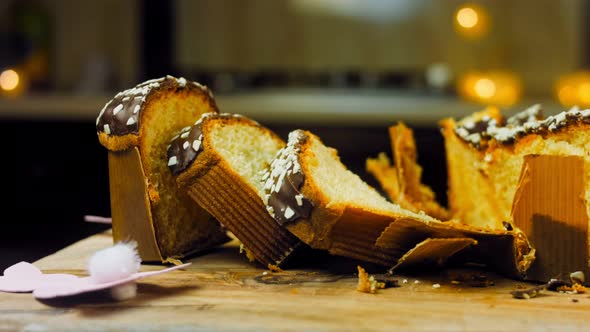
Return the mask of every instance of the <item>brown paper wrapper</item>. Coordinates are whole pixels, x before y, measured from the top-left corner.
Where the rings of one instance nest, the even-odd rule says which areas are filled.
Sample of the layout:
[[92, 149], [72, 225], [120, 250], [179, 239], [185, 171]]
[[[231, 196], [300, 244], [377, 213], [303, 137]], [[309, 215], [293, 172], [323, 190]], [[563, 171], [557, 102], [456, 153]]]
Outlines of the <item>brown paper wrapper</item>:
[[159, 262], [163, 261], [156, 239], [147, 186], [138, 148], [134, 147], [120, 152], [108, 151], [110, 193], [112, 220], [113, 238], [114, 242], [133, 240], [137, 242], [138, 253], [143, 261], [152, 262]]
[[235, 235], [254, 256], [257, 260], [265, 266], [269, 264], [279, 266], [284, 263], [294, 250], [300, 246], [301, 242], [285, 228], [280, 226], [267, 212], [264, 204], [258, 194], [251, 189], [250, 185], [243, 184], [240, 176], [231, 171], [229, 166], [222, 161], [207, 169], [204, 174], [201, 174], [193, 180], [191, 185], [187, 187], [188, 193], [195, 201], [209, 212]]
[[421, 268], [428, 266], [439, 267], [443, 266], [450, 257], [463, 250], [469, 246], [476, 245], [477, 241], [471, 238], [439, 238], [435, 239], [429, 238], [418, 244], [412, 249], [405, 254], [391, 270], [393, 272], [400, 270], [414, 269], [418, 267]]
[[585, 199], [585, 179], [584, 162], [582, 157], [572, 156], [527, 155], [524, 159], [519, 185], [513, 204], [512, 215], [515, 226], [522, 230], [536, 249], [537, 257], [527, 274], [528, 279], [544, 282], [561, 274], [577, 271], [583, 271], [586, 276], [590, 276], [588, 244], [588, 226], [587, 203]]
[[405, 253], [387, 248], [376, 246], [376, 242], [385, 228], [392, 222], [392, 216], [372, 214], [367, 218], [367, 212], [353, 207], [347, 207], [329, 235], [332, 241], [332, 245], [328, 252], [337, 255], [344, 256], [381, 265], [391, 267]]
[[[525, 273], [534, 257], [534, 252], [523, 235], [514, 231], [495, 231], [476, 228], [452, 222], [441, 222], [435, 221], [427, 222], [409, 219], [401, 219], [390, 224], [378, 239], [376, 245], [383, 248], [387, 248], [407, 253], [414, 249], [418, 244], [432, 238], [444, 239], [455, 238], [471, 239], [476, 241], [477, 245], [465, 247], [469, 251], [461, 257], [467, 262], [487, 264], [504, 275], [514, 277], [523, 278]], [[442, 258], [447, 259], [458, 252], [450, 252]]]

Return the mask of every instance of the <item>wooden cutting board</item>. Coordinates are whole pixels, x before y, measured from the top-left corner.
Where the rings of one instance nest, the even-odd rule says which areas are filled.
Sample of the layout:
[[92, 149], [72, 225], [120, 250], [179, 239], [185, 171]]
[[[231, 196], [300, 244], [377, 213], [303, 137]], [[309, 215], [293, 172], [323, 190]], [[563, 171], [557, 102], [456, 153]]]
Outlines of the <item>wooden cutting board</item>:
[[[495, 285], [481, 288], [466, 282], [452, 283], [460, 275], [482, 272], [470, 270], [453, 270], [415, 276], [397, 276], [401, 287], [380, 290], [376, 295], [356, 292], [355, 262], [335, 259], [313, 261], [313, 269], [290, 271], [286, 273], [272, 273], [248, 263], [235, 244], [229, 245], [192, 259], [193, 264], [188, 269], [140, 280], [137, 298], [123, 302], [83, 303], [68, 307], [52, 307], [36, 301], [31, 294], [16, 294], [0, 293], [0, 331], [103, 331], [122, 330], [145, 331], [192, 330], [420, 330], [487, 331], [510, 330], [588, 330], [590, 326], [586, 316], [590, 310], [590, 294], [569, 295], [546, 291], [538, 297], [528, 300], [513, 299], [509, 291], [532, 285], [502, 278], [486, 272], [488, 279], [494, 281]], [[86, 261], [93, 252], [111, 245], [111, 234], [107, 232], [90, 237], [34, 263], [47, 273], [63, 272], [84, 275]], [[160, 266], [142, 266], [142, 271], [160, 269]]]

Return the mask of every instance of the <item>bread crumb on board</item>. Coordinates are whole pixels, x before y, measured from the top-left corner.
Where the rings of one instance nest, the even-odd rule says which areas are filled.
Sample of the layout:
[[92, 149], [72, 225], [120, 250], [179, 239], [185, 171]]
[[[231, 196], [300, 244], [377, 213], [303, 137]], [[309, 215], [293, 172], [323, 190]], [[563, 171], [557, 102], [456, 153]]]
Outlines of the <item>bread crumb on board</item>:
[[385, 283], [377, 281], [374, 277], [369, 275], [363, 267], [357, 265], [358, 273], [358, 284], [356, 290], [360, 292], [374, 294], [378, 291], [376, 290], [385, 288]]
[[249, 261], [250, 262], [254, 262], [256, 259], [252, 252], [248, 249], [242, 244], [240, 244], [239, 254], [244, 253]]
[[285, 272], [285, 271], [281, 269], [281, 268], [277, 266], [272, 264], [268, 264], [267, 267], [271, 272], [275, 272], [280, 273]]

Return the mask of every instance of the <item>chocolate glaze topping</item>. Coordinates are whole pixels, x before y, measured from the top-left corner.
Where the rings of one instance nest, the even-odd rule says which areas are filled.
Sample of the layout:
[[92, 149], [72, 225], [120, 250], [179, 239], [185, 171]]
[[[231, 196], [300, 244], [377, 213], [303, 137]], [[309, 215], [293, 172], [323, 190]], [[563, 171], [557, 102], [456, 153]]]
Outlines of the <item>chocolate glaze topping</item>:
[[267, 170], [263, 174], [262, 179], [265, 183], [264, 187], [265, 193], [264, 202], [270, 215], [281, 225], [294, 221], [300, 218], [309, 218], [313, 207], [312, 203], [306, 198], [299, 191], [305, 180], [305, 176], [302, 170], [297, 156], [300, 151], [300, 147], [308, 138], [302, 130], [295, 130], [289, 134], [288, 144], [278, 152], [276, 157]]
[[[148, 96], [154, 89], [158, 89], [163, 85], [172, 84], [181, 89], [186, 88], [188, 81], [184, 78], [176, 78], [168, 75], [168, 76], [143, 82], [130, 89], [120, 92], [104, 106], [96, 120], [96, 128], [98, 133], [102, 132], [108, 135], [122, 136], [129, 134], [139, 134], [140, 113]], [[196, 82], [190, 82], [190, 84], [199, 88], [210, 95], [212, 98], [210, 91], [205, 87]]]
[[494, 119], [486, 117], [477, 122], [468, 121], [455, 128], [455, 133], [465, 141], [479, 149], [486, 147], [489, 141], [494, 140], [501, 144], [511, 144], [521, 137], [530, 134], [539, 134], [544, 135], [548, 133], [556, 132], [568, 126], [581, 123], [590, 124], [590, 110], [581, 110], [576, 107], [553, 116], [544, 118], [540, 104], [533, 106], [507, 119], [505, 123], [499, 123]]
[[197, 157], [202, 150], [202, 142], [203, 138], [202, 127], [203, 122], [208, 119], [229, 118], [241, 117], [242, 115], [225, 113], [204, 113], [199, 120], [196, 121], [194, 125], [183, 128], [179, 133], [172, 138], [167, 150], [168, 166], [173, 175], [178, 175], [189, 167]]

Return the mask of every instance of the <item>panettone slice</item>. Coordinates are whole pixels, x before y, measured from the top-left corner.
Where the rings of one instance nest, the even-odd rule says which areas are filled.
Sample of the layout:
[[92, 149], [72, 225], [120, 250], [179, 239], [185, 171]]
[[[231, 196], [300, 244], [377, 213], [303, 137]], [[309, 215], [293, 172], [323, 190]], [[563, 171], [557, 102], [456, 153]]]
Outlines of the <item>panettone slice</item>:
[[170, 76], [147, 81], [119, 93], [103, 107], [95, 123], [100, 143], [108, 149], [111, 203], [114, 241], [133, 240], [137, 242], [140, 255], [144, 261], [171, 261], [227, 241], [225, 232], [216, 220], [202, 208], [194, 203], [185, 192], [178, 189], [171, 173], [167, 166], [166, 147], [171, 137], [181, 129], [194, 123], [203, 113], [218, 112], [211, 92], [201, 84]]
[[275, 133], [254, 121], [240, 115], [208, 113], [192, 126], [185, 129], [172, 141], [168, 150], [168, 164], [180, 188], [213, 215], [240, 240], [248, 252], [262, 265], [283, 265], [301, 244], [299, 240], [272, 219], [265, 209], [262, 176], [262, 171], [266, 169], [276, 154], [285, 144]]

